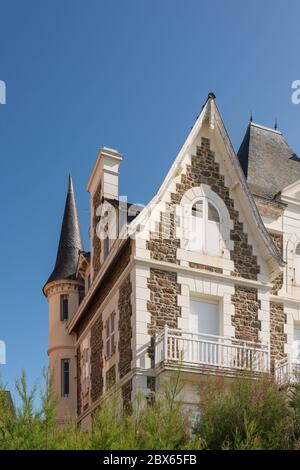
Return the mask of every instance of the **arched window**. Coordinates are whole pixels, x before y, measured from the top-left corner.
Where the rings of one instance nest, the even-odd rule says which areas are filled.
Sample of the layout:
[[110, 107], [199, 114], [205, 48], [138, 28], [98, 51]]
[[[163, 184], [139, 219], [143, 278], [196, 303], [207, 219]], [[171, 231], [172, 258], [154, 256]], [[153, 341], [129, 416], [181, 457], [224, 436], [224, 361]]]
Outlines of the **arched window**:
[[204, 198], [201, 198], [194, 203], [192, 207], [192, 220], [190, 238], [189, 249], [193, 251], [201, 251], [201, 252], [213, 255], [220, 255], [220, 244], [221, 240], [220, 231], [220, 219], [219, 212], [215, 206], [211, 202]]
[[298, 285], [300, 285], [300, 243], [298, 243], [295, 250], [295, 283]]

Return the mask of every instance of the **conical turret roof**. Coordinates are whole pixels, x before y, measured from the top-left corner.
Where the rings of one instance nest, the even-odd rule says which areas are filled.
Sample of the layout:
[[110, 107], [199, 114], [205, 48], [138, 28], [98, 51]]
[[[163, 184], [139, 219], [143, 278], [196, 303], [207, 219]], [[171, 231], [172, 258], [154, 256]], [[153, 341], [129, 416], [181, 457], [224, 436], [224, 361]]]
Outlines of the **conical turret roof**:
[[72, 179], [69, 175], [68, 189], [63, 219], [55, 266], [45, 285], [52, 281], [61, 280], [74, 279], [80, 251], [83, 250], [78, 217], [75, 200]]

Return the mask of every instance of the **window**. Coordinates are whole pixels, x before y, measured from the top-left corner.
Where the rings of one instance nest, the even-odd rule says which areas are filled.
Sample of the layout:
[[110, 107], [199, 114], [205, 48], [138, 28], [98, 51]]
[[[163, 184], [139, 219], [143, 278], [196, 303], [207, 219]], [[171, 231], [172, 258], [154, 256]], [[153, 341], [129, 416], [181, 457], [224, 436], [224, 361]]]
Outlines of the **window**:
[[66, 397], [69, 396], [69, 366], [70, 362], [69, 359], [62, 359], [61, 364], [61, 385], [62, 385], [61, 389], [62, 397]]
[[220, 334], [219, 327], [219, 307], [218, 303], [207, 300], [200, 301], [196, 300], [191, 300], [190, 303], [189, 326], [189, 330], [193, 332], [218, 336]]
[[294, 329], [293, 348], [293, 361], [298, 364], [300, 363], [300, 325], [294, 324]]
[[300, 285], [300, 243], [298, 243], [295, 250], [295, 283], [298, 285]]
[[61, 295], [60, 298], [60, 307], [61, 317], [61, 321], [67, 321], [68, 319], [68, 295]]
[[217, 208], [210, 202], [206, 199], [199, 199], [192, 207], [192, 218], [191, 235], [189, 247], [190, 250], [199, 251], [213, 255], [220, 255], [220, 246], [221, 242], [220, 229], [220, 217]]
[[104, 259], [105, 260], [108, 255], [109, 251], [109, 240], [108, 229], [108, 225], [106, 225], [104, 229], [105, 237], [103, 241], [103, 245]]
[[115, 352], [115, 312], [113, 312], [109, 317], [106, 322], [105, 326], [106, 342], [106, 358], [110, 358]]
[[82, 358], [82, 362], [81, 366], [82, 370], [82, 392], [83, 396], [85, 396], [89, 393], [90, 377], [89, 371], [90, 357], [90, 350], [89, 345], [87, 345], [83, 344]]

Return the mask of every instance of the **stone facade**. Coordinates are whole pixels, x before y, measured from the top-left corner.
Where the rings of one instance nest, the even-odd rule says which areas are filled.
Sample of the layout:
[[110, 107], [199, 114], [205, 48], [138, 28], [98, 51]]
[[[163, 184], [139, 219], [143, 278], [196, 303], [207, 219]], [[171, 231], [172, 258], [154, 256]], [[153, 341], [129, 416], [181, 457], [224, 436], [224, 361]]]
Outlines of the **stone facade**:
[[97, 290], [86, 307], [86, 312], [81, 318], [76, 327], [78, 338], [90, 322], [99, 309], [104, 300], [112, 289], [114, 285], [130, 261], [131, 253], [131, 248], [129, 240], [128, 242], [121, 252], [119, 254], [117, 259], [112, 262], [110, 268], [101, 282], [98, 287]]
[[132, 328], [131, 321], [132, 313], [131, 296], [132, 288], [130, 279], [129, 275], [120, 287], [119, 292], [119, 301], [118, 305], [119, 311], [119, 322], [118, 326], [119, 336], [119, 377], [121, 378], [125, 376], [131, 369], [132, 355], [132, 348], [131, 344], [132, 334]]
[[284, 345], [287, 341], [287, 336], [284, 331], [284, 327], [287, 321], [286, 316], [284, 312], [284, 304], [277, 302], [270, 302], [270, 339], [271, 365], [275, 366], [274, 365], [274, 359], [280, 359], [286, 356], [284, 349]]
[[81, 382], [80, 377], [81, 379], [81, 351], [79, 346], [76, 351], [77, 369], [77, 414], [80, 415], [82, 407], [81, 398]]
[[103, 392], [103, 341], [102, 336], [103, 326], [102, 317], [99, 317], [96, 321], [91, 328], [91, 337], [90, 341], [91, 353], [91, 399], [93, 403], [95, 401], [102, 396]]
[[123, 403], [123, 407], [128, 410], [131, 406], [132, 394], [132, 380], [129, 380], [123, 385], [121, 390]]
[[191, 262], [189, 262], [189, 267], [196, 269], [206, 270], [210, 272], [219, 273], [223, 273], [223, 271], [221, 268], [205, 265], [197, 263]]
[[259, 340], [259, 332], [261, 328], [261, 323], [258, 319], [259, 302], [257, 298], [257, 289], [236, 285], [235, 288], [235, 294], [230, 297], [235, 308], [235, 313], [232, 322], [235, 329], [235, 337], [242, 340], [258, 342]]
[[[181, 174], [181, 182], [176, 185], [176, 192], [171, 195], [171, 204], [167, 204], [168, 210], [165, 214], [161, 214], [161, 220], [159, 227], [158, 234], [152, 234], [151, 239], [147, 243], [147, 249], [150, 250], [152, 259], [171, 262], [177, 264], [176, 252], [180, 245], [179, 240], [175, 238], [175, 219], [172, 205], [179, 204], [185, 192], [194, 187], [203, 184], [209, 185], [214, 192], [224, 201], [233, 222], [233, 228], [230, 239], [234, 242], [234, 248], [231, 252], [231, 258], [234, 263], [235, 268], [232, 275], [239, 276], [249, 279], [256, 280], [260, 270], [256, 257], [253, 253], [252, 247], [248, 241], [248, 236], [244, 230], [243, 224], [239, 219], [239, 212], [235, 209], [233, 200], [230, 196], [229, 188], [225, 186], [225, 178], [220, 172], [220, 165], [215, 160], [215, 154], [210, 148], [210, 140], [202, 137], [201, 146], [197, 148], [197, 155], [191, 156], [191, 165], [187, 165], [186, 174]], [[162, 222], [170, 224], [170, 235], [168, 239], [163, 239]]]
[[[278, 233], [274, 233], [270, 232], [273, 242], [277, 249], [279, 254], [283, 257], [283, 235]], [[273, 280], [273, 287], [271, 293], [275, 295], [277, 295], [280, 289], [282, 288], [283, 284], [283, 272]]]
[[177, 282], [177, 274], [172, 272], [162, 271], [164, 270], [150, 269], [150, 277], [148, 280], [148, 286], [150, 290], [150, 299], [147, 306], [151, 316], [151, 322], [149, 326], [149, 334], [152, 334], [166, 325], [172, 328], [178, 328], [177, 318], [181, 316], [181, 309], [178, 305], [177, 300], [177, 296], [181, 291], [180, 286]]
[[116, 383], [116, 365], [113, 365], [106, 373], [106, 390], [108, 390], [113, 387]]

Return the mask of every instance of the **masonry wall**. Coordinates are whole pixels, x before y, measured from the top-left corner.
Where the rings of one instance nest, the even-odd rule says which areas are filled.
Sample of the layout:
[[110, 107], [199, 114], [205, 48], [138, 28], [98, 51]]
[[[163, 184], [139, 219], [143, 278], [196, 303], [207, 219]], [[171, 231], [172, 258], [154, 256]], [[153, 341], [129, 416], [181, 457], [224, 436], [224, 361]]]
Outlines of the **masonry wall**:
[[[191, 163], [186, 166], [186, 171], [181, 174], [180, 181], [176, 185], [176, 190], [170, 194], [170, 202], [166, 204], [166, 210], [160, 214], [160, 221], [158, 225], [158, 233], [151, 233], [146, 245], [151, 259], [178, 265], [180, 264], [177, 254], [180, 247], [180, 240], [176, 238], [176, 222], [173, 207], [179, 204], [187, 191], [194, 187], [198, 187], [202, 184], [207, 185], [224, 201], [232, 223], [232, 228], [230, 232], [230, 240], [232, 244], [230, 251], [230, 258], [233, 263], [233, 268], [230, 273], [235, 277], [239, 276], [251, 280], [257, 280], [260, 269], [257, 258], [254, 254], [246, 232], [228, 188], [225, 183], [225, 177], [221, 173], [219, 164], [215, 158], [215, 154], [210, 147], [210, 140], [203, 137], [195, 155], [191, 155]], [[162, 328], [165, 323], [173, 327], [177, 327], [180, 314], [180, 307], [177, 300], [181, 290], [176, 273], [162, 270], [150, 269], [150, 276], [148, 280], [148, 287], [150, 291], [150, 299], [147, 303], [151, 318], [149, 326], [149, 334], [153, 334], [155, 330]], [[234, 329], [237, 338], [256, 342], [260, 340], [261, 322], [259, 318], [259, 307], [258, 294], [256, 289], [242, 287], [237, 284], [230, 301], [235, 312], [231, 324]], [[189, 267], [216, 273], [223, 273], [223, 268], [200, 263], [189, 262]], [[170, 233], [170, 239], [163, 238], [166, 226]], [[189, 308], [187, 304], [184, 308]]]
[[[93, 297], [87, 305], [77, 326], [78, 345], [80, 345], [86, 336], [90, 333], [90, 355], [91, 369], [90, 376], [91, 398], [90, 406], [97, 402], [105, 392], [109, 390], [131, 369], [132, 349], [131, 340], [132, 332], [131, 321], [132, 313], [131, 296], [132, 288], [130, 278], [130, 274], [121, 282], [122, 275], [129, 264], [131, 257], [131, 248], [129, 242], [120, 254], [115, 262], [111, 264], [109, 272], [105, 275]], [[105, 333], [104, 329], [106, 320], [114, 312], [116, 316], [115, 323], [115, 344], [118, 344], [118, 348], [115, 352], [112, 357], [106, 358], [105, 351]], [[80, 391], [81, 383], [81, 375], [80, 364], [77, 363], [77, 377], [78, 391]], [[84, 411], [79, 400], [78, 405], [78, 414]]]
[[[220, 172], [220, 165], [215, 159], [215, 154], [210, 148], [210, 140], [202, 137], [201, 146], [197, 148], [197, 154], [191, 157], [191, 164], [186, 166], [186, 173], [181, 174], [181, 182], [176, 184], [176, 192], [171, 194], [171, 204], [180, 204], [181, 199], [186, 192], [191, 188], [205, 184], [211, 187], [225, 203], [233, 223], [233, 227], [230, 237], [234, 244], [234, 248], [231, 251], [231, 258], [234, 263], [234, 270], [231, 275], [239, 276], [249, 279], [256, 280], [260, 270], [256, 257], [253, 253], [252, 247], [248, 241], [248, 236], [244, 229], [243, 223], [239, 220], [239, 214], [235, 207], [234, 201], [230, 196], [229, 188], [225, 184], [225, 178]], [[179, 264], [176, 254], [181, 242], [175, 236], [175, 222], [173, 212], [169, 205], [169, 209], [165, 212], [169, 213], [170, 235], [170, 239], [163, 239], [162, 221], [166, 214], [161, 214], [161, 221], [158, 232], [159, 238], [157, 239], [153, 237], [147, 242], [147, 248], [151, 253], [151, 258], [158, 260]]]

